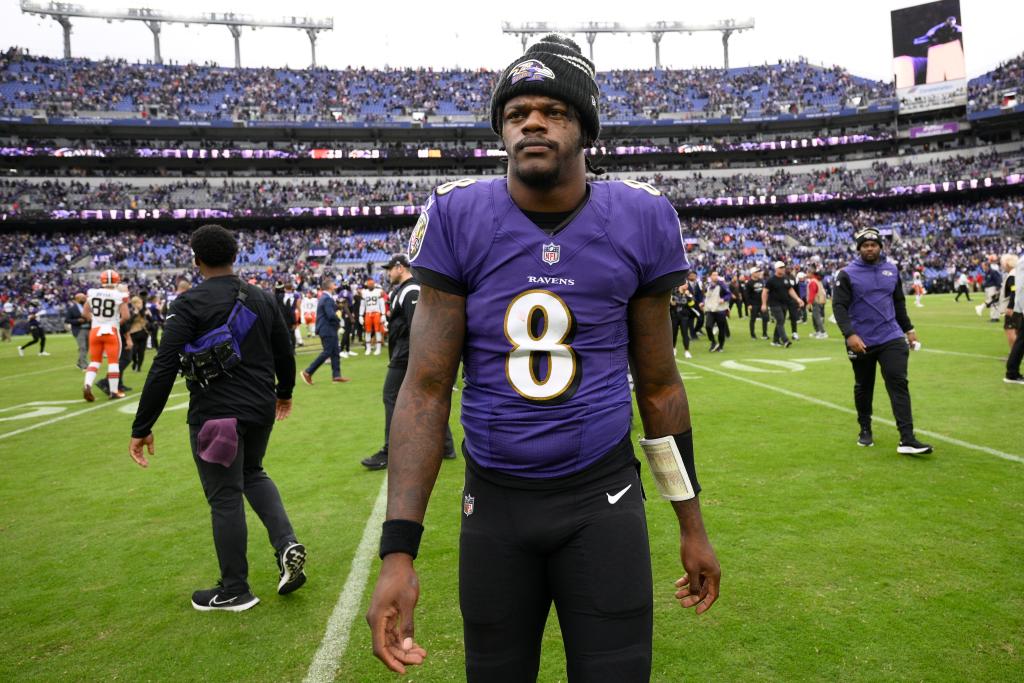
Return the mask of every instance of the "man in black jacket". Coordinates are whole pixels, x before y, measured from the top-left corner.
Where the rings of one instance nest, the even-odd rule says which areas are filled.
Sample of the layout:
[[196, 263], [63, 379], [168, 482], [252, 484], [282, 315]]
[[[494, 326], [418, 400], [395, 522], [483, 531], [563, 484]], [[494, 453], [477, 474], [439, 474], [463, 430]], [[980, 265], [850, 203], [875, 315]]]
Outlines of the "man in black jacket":
[[[406, 254], [394, 254], [384, 268], [393, 287], [390, 294], [390, 311], [388, 317], [388, 342], [389, 364], [383, 388], [383, 399], [385, 410], [385, 438], [383, 447], [375, 454], [362, 460], [361, 464], [371, 470], [387, 469], [389, 433], [393, 413], [399, 390], [406, 375], [409, 353], [409, 332], [420, 293], [420, 285], [413, 275]], [[446, 427], [444, 459], [456, 458], [450, 427]]]
[[78, 349], [78, 357], [76, 365], [79, 369], [85, 371], [87, 364], [88, 342], [90, 323], [84, 316], [84, 309], [86, 298], [85, 293], [77, 293], [71, 303], [67, 306], [65, 321], [70, 327], [70, 333], [76, 341]]
[[243, 495], [264, 524], [276, 553], [280, 578], [277, 592], [283, 595], [300, 587], [305, 581], [305, 547], [297, 541], [276, 486], [262, 467], [274, 421], [284, 419], [291, 413], [296, 368], [286, 326], [272, 295], [256, 287], [247, 285], [232, 272], [238, 245], [232, 233], [218, 225], [205, 225], [191, 235], [191, 247], [204, 282], [176, 298], [166, 319], [164, 336], [145, 383], [132, 429], [129, 454], [142, 468], [149, 465], [142, 448], [154, 454], [153, 426], [163, 409], [174, 384], [184, 348], [212, 330], [226, 324], [237, 301], [256, 317], [243, 339], [237, 339], [241, 360], [228, 374], [211, 379], [205, 387], [192, 380], [187, 383], [190, 394], [188, 419], [192, 452], [211, 511], [214, 541], [222, 576], [216, 587], [192, 593], [192, 606], [199, 611], [243, 611], [260, 602], [250, 591], [246, 553], [247, 533]]

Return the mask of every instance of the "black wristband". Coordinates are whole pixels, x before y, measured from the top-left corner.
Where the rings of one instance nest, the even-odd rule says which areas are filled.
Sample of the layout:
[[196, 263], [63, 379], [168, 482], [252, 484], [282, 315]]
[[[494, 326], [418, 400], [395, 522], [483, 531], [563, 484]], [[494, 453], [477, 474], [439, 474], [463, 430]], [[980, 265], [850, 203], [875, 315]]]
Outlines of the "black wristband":
[[695, 494], [699, 494], [702, 489], [698, 481], [695, 467], [692, 429], [679, 434], [673, 435], [677, 448]]
[[386, 555], [397, 552], [409, 554], [414, 560], [417, 556], [421, 538], [424, 528], [420, 523], [411, 520], [395, 519], [385, 521], [382, 526], [382, 532], [379, 550], [379, 556], [382, 560]]

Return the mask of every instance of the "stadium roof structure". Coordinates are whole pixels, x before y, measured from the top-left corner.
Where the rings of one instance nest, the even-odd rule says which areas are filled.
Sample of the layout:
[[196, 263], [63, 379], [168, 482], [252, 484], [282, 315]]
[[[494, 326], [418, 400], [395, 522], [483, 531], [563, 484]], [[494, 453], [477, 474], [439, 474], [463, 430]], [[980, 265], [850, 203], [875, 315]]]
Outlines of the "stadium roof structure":
[[525, 52], [529, 36], [548, 33], [584, 34], [589, 45], [589, 56], [593, 62], [593, 45], [598, 33], [616, 33], [620, 34], [645, 33], [650, 34], [655, 48], [655, 67], [660, 69], [660, 42], [665, 33], [686, 33], [714, 31], [721, 31], [724, 55], [724, 68], [729, 69], [728, 42], [732, 33], [754, 28], [755, 24], [753, 17], [744, 19], [727, 19], [704, 23], [691, 23], [675, 21], [660, 21], [639, 25], [626, 25], [615, 22], [588, 22], [577, 24], [553, 24], [546, 22], [527, 22], [515, 25], [507, 21], [502, 21], [502, 33], [520, 36]]
[[286, 28], [304, 30], [311, 43], [312, 68], [316, 66], [316, 43], [318, 31], [333, 30], [333, 17], [321, 18], [286, 16], [277, 18], [261, 18], [233, 12], [208, 12], [190, 15], [173, 13], [149, 8], [129, 8], [104, 11], [66, 2], [27, 0], [20, 0], [21, 12], [52, 18], [64, 29], [64, 59], [71, 59], [71, 47], [72, 17], [125, 21], [141, 21], [152, 31], [154, 40], [154, 63], [163, 64], [160, 48], [161, 24], [168, 23], [215, 25], [226, 25], [234, 40], [235, 56], [235, 68], [241, 68], [240, 49], [240, 37], [243, 28]]

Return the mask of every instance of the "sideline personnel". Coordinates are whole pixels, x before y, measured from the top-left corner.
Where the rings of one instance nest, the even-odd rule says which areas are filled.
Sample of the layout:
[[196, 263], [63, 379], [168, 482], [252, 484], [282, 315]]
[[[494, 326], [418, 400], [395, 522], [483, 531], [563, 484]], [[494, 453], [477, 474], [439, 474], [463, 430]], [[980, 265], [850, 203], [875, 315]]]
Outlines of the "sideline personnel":
[[413, 611], [420, 595], [414, 566], [428, 500], [439, 470], [455, 375], [462, 357], [465, 375], [462, 410], [466, 464], [458, 577], [469, 683], [536, 680], [545, 622], [554, 601], [565, 647], [568, 676], [571, 681], [645, 681], [650, 677], [654, 598], [644, 505], [630, 430], [632, 405], [626, 370], [628, 358], [634, 372], [637, 404], [649, 442], [641, 442], [649, 459], [659, 464], [655, 478], [678, 516], [684, 576], [675, 583], [679, 604], [704, 613], [717, 599], [721, 570], [701, 521], [687, 397], [672, 353], [669, 298], [688, 270], [676, 211], [655, 187], [633, 181], [587, 182], [585, 150], [599, 135], [595, 68], [570, 39], [550, 34], [504, 70], [492, 97], [491, 122], [508, 152], [508, 177], [448, 182], [433, 193], [412, 234], [409, 254], [423, 289], [413, 325], [408, 373], [399, 394], [391, 431], [387, 515], [379, 548], [383, 561], [367, 616], [375, 655], [395, 672], [423, 662], [426, 652], [415, 640]]
[[337, 285], [333, 276], [327, 276], [322, 282], [323, 291], [317, 304], [316, 313], [315, 332], [320, 338], [322, 346], [322, 351], [301, 374], [303, 381], [309, 385], [313, 384], [312, 376], [316, 371], [326, 360], [330, 360], [332, 376], [332, 382], [339, 383], [350, 382], [349, 378], [341, 377], [340, 359], [339, 355], [340, 351], [338, 333], [342, 323], [338, 313], [338, 309], [334, 293]]
[[876, 375], [875, 364], [880, 367], [900, 435], [897, 453], [913, 455], [931, 453], [932, 447], [917, 440], [914, 433], [907, 374], [910, 345], [917, 344], [918, 339], [907, 313], [904, 293], [897, 268], [881, 256], [881, 239], [877, 228], [864, 228], [855, 235], [858, 257], [839, 272], [833, 295], [833, 310], [836, 321], [844, 336], [855, 377], [854, 398], [860, 426], [858, 445], [867, 447], [874, 446], [871, 427], [873, 394]]
[[178, 296], [170, 307], [161, 344], [147, 377], [132, 429], [130, 455], [142, 468], [149, 465], [142, 448], [154, 453], [153, 427], [164, 407], [180, 367], [180, 356], [186, 345], [227, 322], [237, 302], [245, 295], [241, 306], [256, 316], [245, 338], [239, 341], [240, 363], [204, 387], [191, 380], [187, 383], [190, 394], [188, 417], [191, 449], [211, 512], [214, 542], [222, 576], [216, 587], [192, 593], [192, 606], [199, 611], [243, 611], [260, 602], [249, 590], [246, 552], [247, 532], [243, 495], [263, 523], [276, 552], [279, 574], [278, 594], [287, 594], [304, 584], [305, 547], [298, 543], [277, 488], [262, 466], [275, 419], [282, 420], [291, 414], [295, 367], [287, 328], [272, 294], [245, 284], [231, 269], [238, 249], [234, 235], [219, 225], [205, 225], [193, 232], [190, 242], [203, 282]]
[[[409, 331], [420, 295], [421, 287], [411, 271], [409, 261], [405, 254], [394, 254], [384, 267], [393, 288], [390, 294], [391, 307], [388, 317], [388, 341], [389, 361], [388, 370], [383, 387], [383, 401], [385, 409], [385, 438], [383, 447], [374, 455], [362, 460], [361, 464], [371, 470], [379, 470], [387, 468], [389, 443], [389, 432], [398, 393], [406, 374], [409, 355]], [[450, 427], [445, 432], [444, 459], [456, 459]]]

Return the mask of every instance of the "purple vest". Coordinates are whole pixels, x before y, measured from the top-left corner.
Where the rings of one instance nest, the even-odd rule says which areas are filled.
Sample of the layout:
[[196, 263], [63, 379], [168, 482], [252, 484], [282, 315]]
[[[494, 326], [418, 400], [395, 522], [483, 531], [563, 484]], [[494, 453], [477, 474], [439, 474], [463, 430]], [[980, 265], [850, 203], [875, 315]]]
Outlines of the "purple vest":
[[852, 327], [856, 334], [870, 347], [886, 343], [905, 335], [896, 321], [893, 295], [899, 283], [897, 268], [882, 257], [873, 265], [865, 263], [858, 257], [843, 269], [849, 278], [851, 286], [851, 302], [849, 308], [849, 314]]
[[664, 291], [683, 280], [687, 266], [677, 214], [668, 201], [654, 189], [638, 183], [590, 182], [590, 198], [569, 224], [551, 237], [525, 216], [509, 197], [505, 178], [484, 181], [459, 181], [441, 186], [433, 193], [413, 235], [409, 250], [413, 266], [446, 276], [465, 290], [467, 329], [463, 354], [465, 386], [462, 398], [462, 419], [469, 453], [480, 465], [518, 476], [544, 478], [573, 474], [593, 463], [627, 434], [631, 420], [631, 397], [627, 380], [627, 302], [641, 287], [665, 279]]

